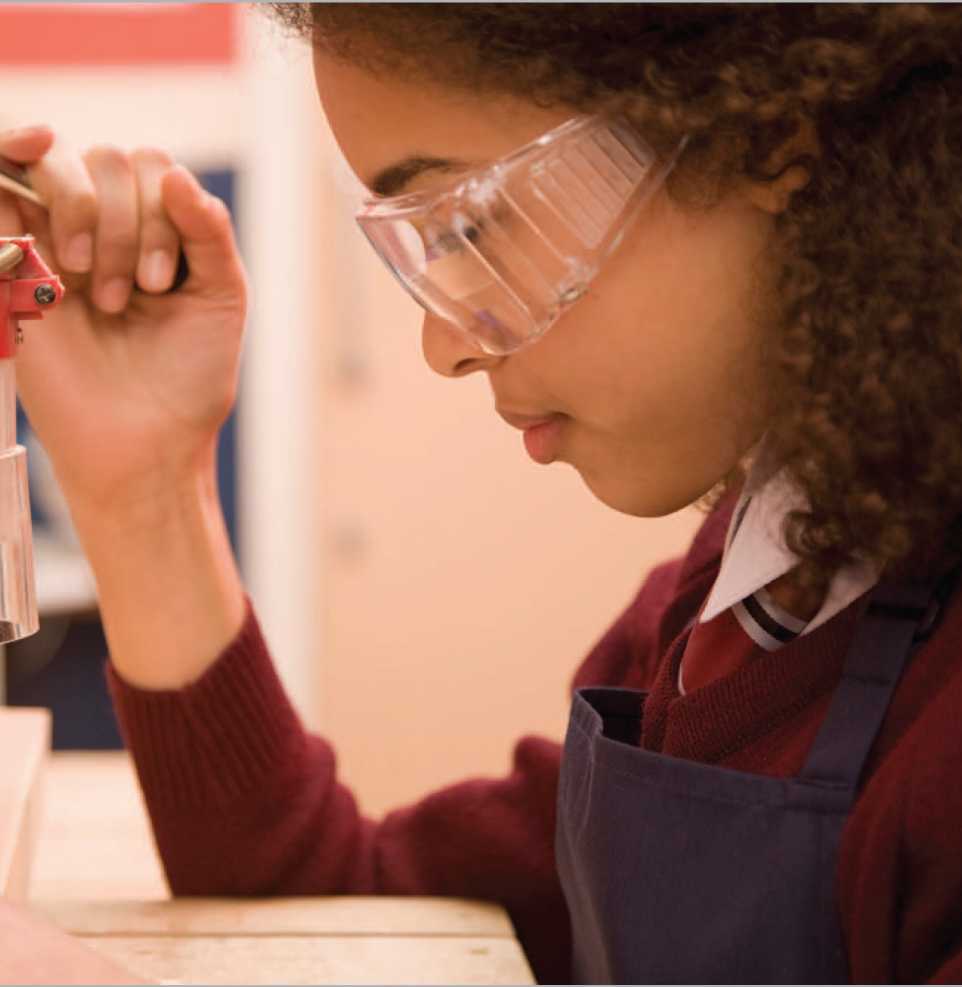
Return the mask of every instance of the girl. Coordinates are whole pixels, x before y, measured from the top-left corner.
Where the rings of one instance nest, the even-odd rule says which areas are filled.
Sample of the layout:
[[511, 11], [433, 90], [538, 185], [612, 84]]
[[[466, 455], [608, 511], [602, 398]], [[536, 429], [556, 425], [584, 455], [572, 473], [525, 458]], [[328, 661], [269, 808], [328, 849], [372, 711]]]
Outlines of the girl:
[[[957, 711], [962, 700], [962, 606], [953, 592], [962, 505], [962, 182], [962, 12], [954, 5], [277, 5], [273, 14], [312, 42], [318, 95], [346, 160], [373, 194], [358, 217], [373, 246], [425, 309], [423, 348], [430, 367], [449, 377], [486, 373], [499, 414], [521, 430], [533, 460], [569, 462], [604, 503], [635, 516], [660, 516], [711, 495], [712, 508], [686, 556], [658, 567], [578, 669], [565, 747], [529, 736], [519, 741], [508, 777], [459, 783], [376, 821], [360, 816], [325, 740], [305, 734], [280, 686], [232, 559], [214, 491], [214, 439], [233, 402], [244, 309], [244, 276], [224, 209], [157, 150], [67, 152], [44, 130], [0, 139], [0, 152], [24, 162], [53, 207], [50, 218], [17, 206], [74, 289], [18, 358], [24, 405], [53, 460], [98, 582], [114, 696], [174, 894], [412, 893], [492, 898], [507, 908], [541, 982], [955, 982], [962, 976], [962, 738]], [[166, 296], [179, 242], [192, 269], [184, 289]]]

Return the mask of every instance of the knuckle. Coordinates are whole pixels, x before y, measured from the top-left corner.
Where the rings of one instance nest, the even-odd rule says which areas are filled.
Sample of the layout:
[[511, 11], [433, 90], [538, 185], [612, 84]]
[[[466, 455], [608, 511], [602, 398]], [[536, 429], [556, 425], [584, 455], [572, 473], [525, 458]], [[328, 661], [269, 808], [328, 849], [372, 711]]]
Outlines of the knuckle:
[[212, 215], [219, 221], [223, 221], [228, 212], [226, 204], [224, 200], [213, 194], [208, 194], [206, 200], [207, 205]]
[[55, 195], [51, 208], [53, 212], [64, 220], [66, 224], [75, 227], [92, 227], [96, 225], [98, 214], [98, 198], [92, 190], [79, 190], [71, 191], [64, 189]]
[[232, 217], [230, 209], [225, 201], [219, 197], [211, 195], [208, 201], [213, 216], [215, 220], [222, 228], [222, 232], [226, 235], [230, 234], [232, 227]]
[[92, 146], [85, 152], [84, 159], [88, 166], [97, 167], [118, 171], [131, 171], [131, 163], [127, 152], [115, 145], [108, 143], [100, 143]]
[[143, 166], [155, 166], [166, 167], [171, 166], [175, 163], [173, 157], [164, 149], [152, 146], [137, 147], [131, 154], [131, 158], [136, 165]]
[[100, 245], [103, 252], [112, 256], [126, 258], [135, 254], [139, 248], [139, 239], [134, 231], [121, 229], [102, 233], [100, 237]]
[[175, 230], [167, 224], [155, 221], [144, 223], [141, 237], [140, 248], [145, 254], [158, 249], [168, 250], [173, 253], [179, 242]]

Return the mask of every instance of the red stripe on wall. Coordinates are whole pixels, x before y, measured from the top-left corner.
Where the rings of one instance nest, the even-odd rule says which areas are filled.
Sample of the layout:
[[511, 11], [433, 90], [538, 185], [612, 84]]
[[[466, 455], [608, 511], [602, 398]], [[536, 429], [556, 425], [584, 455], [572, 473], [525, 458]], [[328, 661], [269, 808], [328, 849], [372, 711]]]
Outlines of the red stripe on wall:
[[236, 12], [232, 4], [79, 3], [69, 4], [0, 4], [0, 68], [11, 66], [121, 66], [177, 64], [222, 64], [231, 62], [238, 54]]

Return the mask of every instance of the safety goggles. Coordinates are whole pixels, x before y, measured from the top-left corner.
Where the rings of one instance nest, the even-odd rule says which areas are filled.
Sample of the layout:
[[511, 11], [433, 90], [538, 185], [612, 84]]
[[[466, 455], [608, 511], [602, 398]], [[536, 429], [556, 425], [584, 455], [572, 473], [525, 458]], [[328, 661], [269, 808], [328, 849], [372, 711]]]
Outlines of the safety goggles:
[[541, 337], [576, 300], [583, 296], [606, 258], [614, 251], [643, 203], [657, 190], [674, 165], [688, 138], [683, 138], [667, 161], [659, 163], [653, 150], [627, 121], [593, 116], [572, 119], [493, 164], [460, 177], [452, 188], [366, 200], [355, 218], [374, 248], [407, 291], [426, 309], [458, 327], [488, 354], [505, 355]]

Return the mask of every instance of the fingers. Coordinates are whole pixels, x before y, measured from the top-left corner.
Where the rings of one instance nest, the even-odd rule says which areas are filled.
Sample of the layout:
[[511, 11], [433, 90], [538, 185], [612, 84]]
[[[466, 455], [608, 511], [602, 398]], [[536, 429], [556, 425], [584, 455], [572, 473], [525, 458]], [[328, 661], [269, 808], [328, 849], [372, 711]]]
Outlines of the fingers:
[[126, 307], [132, 290], [140, 242], [140, 207], [137, 177], [131, 161], [126, 153], [110, 145], [99, 145], [88, 150], [83, 157], [95, 191], [97, 209], [91, 289], [94, 303], [105, 312], [118, 313]]
[[48, 209], [0, 194], [0, 219], [21, 227], [14, 220], [22, 216], [29, 230], [46, 246], [48, 263], [65, 275], [90, 273], [89, 286], [92, 303], [107, 313], [119, 313], [127, 306], [134, 286], [148, 292], [166, 292], [173, 285], [181, 244], [190, 270], [188, 288], [238, 291], [245, 279], [226, 205], [206, 192], [187, 169], [173, 164], [169, 155], [159, 149], [145, 148], [129, 153], [108, 145], [98, 145], [80, 155], [55, 139], [49, 128], [39, 127], [17, 132], [0, 132], [0, 154], [26, 166], [31, 182]]
[[140, 244], [136, 280], [141, 289], [152, 292], [163, 292], [168, 290], [173, 282], [180, 245], [177, 231], [167, 214], [163, 204], [162, 189], [163, 177], [173, 164], [171, 157], [159, 149], [145, 148], [133, 152], [131, 159], [140, 193]]
[[49, 127], [40, 125], [0, 131], [0, 155], [5, 157], [19, 164], [34, 164], [48, 152], [53, 144], [55, 136], [53, 130]]
[[229, 212], [223, 201], [207, 193], [188, 170], [179, 164], [167, 171], [162, 183], [163, 204], [181, 239], [190, 272], [188, 284], [195, 287], [214, 286], [235, 290], [245, 277], [237, 250]]
[[52, 260], [58, 267], [76, 273], [85, 273], [92, 268], [94, 241], [98, 212], [96, 188], [85, 164], [78, 154], [55, 140], [49, 153], [28, 168], [33, 186], [47, 205], [51, 240], [55, 256]]

